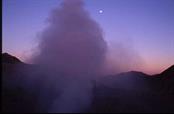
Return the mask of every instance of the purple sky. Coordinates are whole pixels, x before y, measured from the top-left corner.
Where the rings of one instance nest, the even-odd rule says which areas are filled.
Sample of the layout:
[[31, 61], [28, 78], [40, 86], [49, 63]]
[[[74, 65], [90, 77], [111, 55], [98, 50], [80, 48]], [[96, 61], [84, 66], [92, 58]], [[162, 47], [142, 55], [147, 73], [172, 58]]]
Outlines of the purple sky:
[[[110, 49], [114, 50], [116, 43], [120, 42], [129, 47], [134, 48], [141, 57], [142, 57], [146, 64], [144, 67], [143, 71], [147, 73], [157, 73], [174, 64], [174, 0], [85, 0], [86, 8], [90, 13], [93, 19], [97, 21], [101, 26], [105, 34], [105, 39], [108, 43]], [[25, 61], [31, 52], [33, 48], [36, 44], [37, 36], [42, 29], [46, 26], [46, 20], [49, 15], [50, 11], [55, 7], [59, 6], [62, 0], [3, 0], [3, 29], [2, 46], [3, 52], [7, 52], [16, 56], [20, 58]], [[101, 9], [104, 13], [98, 13]], [[114, 56], [114, 51], [112, 51], [112, 52]], [[114, 59], [112, 63], [114, 65]]]

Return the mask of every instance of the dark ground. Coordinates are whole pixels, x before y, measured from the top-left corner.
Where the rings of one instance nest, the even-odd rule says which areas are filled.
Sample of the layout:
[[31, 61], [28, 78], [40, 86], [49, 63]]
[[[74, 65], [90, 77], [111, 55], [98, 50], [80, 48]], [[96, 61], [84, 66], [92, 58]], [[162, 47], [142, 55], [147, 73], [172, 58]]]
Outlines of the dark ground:
[[[97, 113], [102, 112], [106, 113], [135, 112], [133, 113], [145, 112], [150, 113], [148, 112], [169, 113], [174, 113], [174, 65], [162, 72], [162, 73], [152, 76], [139, 72], [135, 72], [135, 71], [123, 73], [116, 75], [109, 76], [103, 77], [94, 83], [93, 94], [94, 96], [92, 105], [88, 112], [93, 112]], [[35, 91], [29, 91], [29, 89], [24, 88], [23, 85], [27, 79], [23, 78], [28, 75], [27, 72], [29, 71], [33, 71], [33, 74], [36, 70], [36, 66], [23, 63], [18, 59], [10, 55], [6, 54], [2, 54], [2, 106], [2, 112], [14, 112], [18, 113], [31, 112], [43, 112], [45, 111], [39, 108], [38, 99], [38, 92], [39, 88], [37, 88], [37, 82], [35, 86]], [[51, 98], [54, 93], [51, 93], [51, 89], [49, 89]], [[47, 98], [48, 102], [51, 99]]]

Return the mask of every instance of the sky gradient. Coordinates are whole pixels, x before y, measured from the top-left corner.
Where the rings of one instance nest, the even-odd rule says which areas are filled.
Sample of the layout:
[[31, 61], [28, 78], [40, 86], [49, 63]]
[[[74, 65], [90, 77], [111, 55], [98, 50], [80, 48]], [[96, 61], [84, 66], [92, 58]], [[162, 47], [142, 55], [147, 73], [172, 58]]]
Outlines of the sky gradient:
[[[108, 44], [110, 51], [111, 49], [114, 58], [114, 47], [115, 49], [118, 42], [123, 44], [127, 47], [133, 48], [141, 57], [146, 65], [141, 70], [148, 74], [158, 73], [165, 69], [174, 63], [174, 0], [85, 0], [85, 7], [89, 12], [94, 20], [98, 22], [102, 28], [104, 32], [104, 37]], [[2, 50], [16, 56], [25, 61], [32, 51], [35, 44], [36, 46], [37, 36], [42, 30], [47, 25], [46, 20], [50, 13], [55, 7], [59, 6], [62, 0], [3, 0], [2, 33]], [[102, 9], [103, 13], [98, 12]], [[112, 64], [114, 64], [114, 59], [113, 60]]]

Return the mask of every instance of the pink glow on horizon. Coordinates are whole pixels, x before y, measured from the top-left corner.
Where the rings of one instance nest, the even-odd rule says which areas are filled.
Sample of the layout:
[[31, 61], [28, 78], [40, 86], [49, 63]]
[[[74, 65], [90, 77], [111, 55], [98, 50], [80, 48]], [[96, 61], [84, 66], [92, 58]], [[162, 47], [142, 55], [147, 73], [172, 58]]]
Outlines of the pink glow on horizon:
[[[162, 72], [168, 68], [172, 65], [174, 64], [167, 64], [168, 62], [165, 63], [163, 60], [163, 63], [159, 63], [161, 62], [157, 63], [153, 62], [153, 60], [150, 61], [143, 66], [137, 67], [127, 67], [127, 68], [123, 70], [122, 67], [124, 66], [120, 66], [119, 69], [117, 65], [114, 60], [115, 59], [111, 59], [109, 60], [108, 60], [106, 65], [104, 67], [105, 69], [104, 70], [105, 74], [116, 74], [122, 72], [134, 71], [138, 71], [143, 72], [150, 75], [157, 74]], [[19, 53], [15, 52], [17, 53], [11, 54], [13, 55], [20, 59], [22, 61], [29, 64], [33, 64], [31, 63], [33, 62], [29, 61], [29, 54], [27, 58], [27, 54], [23, 53]], [[121, 72], [118, 72], [119, 71]]]

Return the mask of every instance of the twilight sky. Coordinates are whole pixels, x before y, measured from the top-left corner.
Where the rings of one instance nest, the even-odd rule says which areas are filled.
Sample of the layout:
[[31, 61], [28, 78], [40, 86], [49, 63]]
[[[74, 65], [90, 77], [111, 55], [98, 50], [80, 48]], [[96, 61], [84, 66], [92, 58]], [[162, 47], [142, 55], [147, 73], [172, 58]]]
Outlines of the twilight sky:
[[[116, 44], [120, 43], [129, 48], [133, 48], [143, 60], [144, 64], [142, 71], [149, 74], [158, 73], [173, 64], [174, 64], [174, 0], [85, 0], [86, 8], [90, 13], [93, 19], [99, 23], [103, 30], [105, 39], [107, 42], [111, 51], [113, 58], [115, 53]], [[27, 57], [32, 53], [33, 48], [36, 44], [37, 36], [42, 29], [47, 26], [46, 20], [51, 10], [60, 5], [61, 0], [3, 0], [3, 15], [2, 19], [3, 24], [2, 31], [3, 34], [2, 39], [2, 46], [3, 52], [7, 52], [18, 57], [24, 61], [26, 61]], [[113, 60], [112, 64], [114, 64], [114, 58]], [[101, 10], [103, 11], [101, 14]]]

